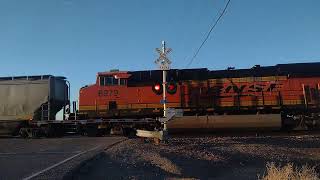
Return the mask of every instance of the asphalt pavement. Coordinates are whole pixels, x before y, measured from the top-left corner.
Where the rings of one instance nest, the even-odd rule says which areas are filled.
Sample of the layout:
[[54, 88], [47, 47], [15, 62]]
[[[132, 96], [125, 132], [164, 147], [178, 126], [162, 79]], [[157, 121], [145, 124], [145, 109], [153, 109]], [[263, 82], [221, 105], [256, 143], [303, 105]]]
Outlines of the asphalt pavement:
[[37, 139], [2, 138], [0, 140], [0, 179], [4, 180], [8, 179], [12, 180], [17, 179], [59, 179], [63, 177], [63, 173], [67, 173], [67, 170], [70, 170], [84, 161], [105, 149], [112, 144], [125, 140], [125, 138], [121, 137], [65, 137], [63, 138]]

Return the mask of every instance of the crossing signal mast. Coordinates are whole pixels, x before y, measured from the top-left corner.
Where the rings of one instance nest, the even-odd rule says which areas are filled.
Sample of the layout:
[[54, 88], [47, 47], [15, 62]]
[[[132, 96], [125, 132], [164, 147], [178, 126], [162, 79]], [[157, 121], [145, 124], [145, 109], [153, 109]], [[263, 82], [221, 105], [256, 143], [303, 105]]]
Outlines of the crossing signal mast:
[[[168, 59], [167, 54], [168, 54], [173, 50], [170, 48], [166, 48], [166, 46], [165, 41], [162, 41], [162, 47], [160, 48], [156, 48], [156, 50], [159, 54], [159, 58], [154, 62], [159, 66], [160, 71], [161, 69], [163, 73], [163, 84], [162, 82], [163, 97], [162, 101], [163, 105], [163, 116], [166, 117], [167, 117], [167, 113], [166, 102], [167, 104], [166, 95], [167, 89], [166, 87], [167, 83], [166, 81], [167, 71], [171, 69], [170, 68], [171, 61]], [[167, 131], [167, 125], [165, 121], [164, 124], [164, 131]], [[160, 87], [156, 86], [159, 90], [160, 90]]]

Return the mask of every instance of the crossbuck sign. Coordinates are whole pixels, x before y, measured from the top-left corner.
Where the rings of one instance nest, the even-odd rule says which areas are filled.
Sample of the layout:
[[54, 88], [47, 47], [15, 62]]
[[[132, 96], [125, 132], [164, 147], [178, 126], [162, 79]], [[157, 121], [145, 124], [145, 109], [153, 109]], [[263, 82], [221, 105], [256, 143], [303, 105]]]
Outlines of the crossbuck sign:
[[160, 49], [161, 48], [156, 48], [156, 50], [159, 54], [159, 58], [154, 62], [157, 64], [158, 64], [160, 70], [170, 70], [170, 66], [171, 62], [167, 57], [167, 53], [168, 54], [170, 53], [172, 49], [170, 48], [166, 48], [165, 45], [165, 41], [162, 41], [162, 48]]

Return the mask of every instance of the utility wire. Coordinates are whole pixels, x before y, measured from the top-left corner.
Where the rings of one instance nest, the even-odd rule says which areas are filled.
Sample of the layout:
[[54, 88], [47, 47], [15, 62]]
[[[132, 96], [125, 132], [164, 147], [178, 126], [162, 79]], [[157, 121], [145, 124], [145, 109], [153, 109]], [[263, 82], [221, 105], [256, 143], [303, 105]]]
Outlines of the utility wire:
[[188, 68], [192, 63], [198, 54], [205, 43], [209, 37], [211, 33], [218, 23], [222, 17], [225, 13], [231, 0], [228, 0], [228, 1], [225, 6], [223, 10], [213, 25], [210, 29], [210, 30], [207, 34], [205, 38], [193, 56], [189, 62], [186, 67]]

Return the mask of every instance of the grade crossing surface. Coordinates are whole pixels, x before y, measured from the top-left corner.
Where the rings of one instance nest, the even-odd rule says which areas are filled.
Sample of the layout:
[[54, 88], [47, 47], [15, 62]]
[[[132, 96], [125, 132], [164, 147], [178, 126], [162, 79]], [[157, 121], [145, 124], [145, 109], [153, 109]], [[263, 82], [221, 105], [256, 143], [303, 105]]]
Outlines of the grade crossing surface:
[[[100, 151], [115, 143], [125, 140], [123, 137], [98, 137], [94, 138], [82, 137], [68, 137], [64, 138], [44, 139], [30, 139], [8, 138], [0, 138], [0, 179], [37, 179], [41, 178], [52, 179], [59, 179], [66, 173], [74, 167], [78, 165], [83, 161], [87, 159], [86, 156], [89, 158]], [[68, 163], [67, 168], [62, 166], [67, 163]], [[58, 172], [54, 172], [56, 168]]]

